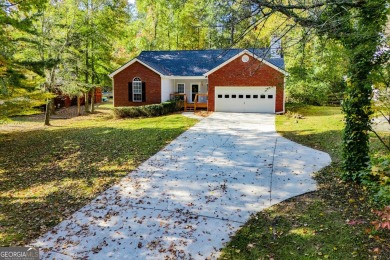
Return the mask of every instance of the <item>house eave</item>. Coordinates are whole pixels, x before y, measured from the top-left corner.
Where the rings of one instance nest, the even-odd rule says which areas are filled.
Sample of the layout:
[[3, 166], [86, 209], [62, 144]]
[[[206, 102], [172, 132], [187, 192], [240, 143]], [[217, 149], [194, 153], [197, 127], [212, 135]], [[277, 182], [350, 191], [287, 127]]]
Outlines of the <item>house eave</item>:
[[166, 75], [160, 77], [163, 79], [184, 79], [182, 80], [189, 79], [207, 79], [207, 77], [205, 76], [164, 76]]
[[122, 66], [113, 72], [114, 73], [109, 74], [109, 77], [112, 78], [117, 74], [119, 73], [128, 67], [136, 62], [138, 62], [149, 69], [156, 73], [162, 77], [165, 76], [158, 71], [153, 68], [140, 60], [136, 58], [134, 58], [127, 63]]

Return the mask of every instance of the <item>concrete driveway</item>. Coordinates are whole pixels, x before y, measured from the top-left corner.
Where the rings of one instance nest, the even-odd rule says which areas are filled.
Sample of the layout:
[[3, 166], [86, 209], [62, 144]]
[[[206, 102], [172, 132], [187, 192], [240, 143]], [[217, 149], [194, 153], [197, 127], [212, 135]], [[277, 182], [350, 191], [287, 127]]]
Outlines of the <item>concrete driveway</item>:
[[91, 259], [191, 259], [217, 258], [220, 250], [235, 232], [249, 219], [250, 215], [272, 205], [294, 196], [315, 190], [317, 185], [311, 177], [313, 173], [330, 164], [331, 160], [328, 154], [308, 148], [290, 141], [280, 136], [275, 131], [275, 115], [263, 114], [213, 113], [211, 116], [201, 121], [131, 173], [118, 184], [107, 190], [89, 204], [78, 211], [69, 219], [64, 221], [32, 244], [41, 247], [42, 258], [70, 259], [74, 258]]

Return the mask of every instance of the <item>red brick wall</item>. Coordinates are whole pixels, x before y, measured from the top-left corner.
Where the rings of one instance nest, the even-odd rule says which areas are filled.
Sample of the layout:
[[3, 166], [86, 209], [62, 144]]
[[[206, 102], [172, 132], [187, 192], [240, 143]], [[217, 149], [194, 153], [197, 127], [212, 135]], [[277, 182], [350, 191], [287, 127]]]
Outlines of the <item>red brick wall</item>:
[[275, 112], [283, 112], [283, 102], [284, 98], [283, 95], [284, 75], [275, 69], [251, 57], [249, 61], [245, 63], [242, 61], [240, 56], [208, 76], [208, 80], [209, 88], [208, 93], [209, 107], [209, 111], [215, 111], [215, 86], [276, 86], [276, 97]]
[[[123, 106], [139, 106], [149, 104], [156, 104], [161, 103], [161, 79], [160, 75], [151, 70], [140, 63], [136, 61], [136, 62], [132, 64], [117, 74], [113, 77], [114, 87], [113, 85], [114, 93], [114, 107]], [[132, 81], [135, 77], [139, 77], [145, 83], [146, 101], [144, 102], [130, 102], [129, 99], [128, 87], [128, 83]]]

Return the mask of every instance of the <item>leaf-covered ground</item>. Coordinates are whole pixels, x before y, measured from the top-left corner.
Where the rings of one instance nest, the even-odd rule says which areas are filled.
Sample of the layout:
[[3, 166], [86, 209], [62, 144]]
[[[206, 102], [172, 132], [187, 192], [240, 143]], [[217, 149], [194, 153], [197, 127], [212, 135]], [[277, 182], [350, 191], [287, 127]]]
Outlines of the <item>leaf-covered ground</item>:
[[97, 114], [66, 119], [52, 120], [52, 127], [42, 127], [43, 122], [36, 118], [17, 118], [0, 128], [0, 246], [23, 245], [42, 234], [91, 200], [114, 183], [134, 169], [142, 162], [154, 154], [197, 121], [177, 114], [162, 117], [143, 119], [113, 120], [103, 105]]
[[[333, 161], [332, 165], [324, 169], [315, 176], [320, 190], [285, 201], [253, 216], [233, 238], [224, 250], [221, 259], [355, 259], [390, 259], [390, 232], [385, 230], [377, 231], [371, 222], [379, 219], [373, 212], [373, 207], [370, 193], [362, 187], [340, 181], [338, 177], [340, 172], [341, 148], [340, 150], [343, 122], [343, 118], [340, 108], [333, 107], [291, 106], [287, 115], [277, 116], [276, 123], [278, 132], [285, 137], [300, 143], [329, 153]], [[372, 138], [372, 151], [379, 154], [385, 153], [376, 139]]]

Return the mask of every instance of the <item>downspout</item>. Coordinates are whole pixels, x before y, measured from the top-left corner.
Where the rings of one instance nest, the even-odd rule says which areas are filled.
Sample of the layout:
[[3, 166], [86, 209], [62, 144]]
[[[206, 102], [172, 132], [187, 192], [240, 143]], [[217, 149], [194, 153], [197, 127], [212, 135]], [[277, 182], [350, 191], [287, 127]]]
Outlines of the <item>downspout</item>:
[[174, 94], [175, 94], [176, 90], [176, 78], [174, 78], [173, 81], [173, 86], [171, 88], [171, 93]]
[[115, 84], [114, 81], [114, 77], [112, 77], [112, 88], [113, 102], [113, 107], [115, 107], [115, 95], [114, 91], [115, 87], [114, 89]]
[[283, 111], [281, 112], [277, 112], [274, 114], [284, 114], [285, 112], [285, 99], [286, 101], [285, 89], [286, 79], [284, 75], [283, 90]]
[[205, 75], [205, 76], [207, 83], [206, 83], [208, 87], [207, 88], [207, 95], [208, 93], [207, 100], [207, 112], [209, 112], [209, 106], [210, 94], [209, 96], [210, 86], [208, 76], [209, 75]]
[[285, 104], [286, 96], [285, 92], [286, 80], [286, 76], [284, 76], [283, 92], [283, 115], [285, 112]]
[[160, 103], [161, 103], [165, 102], [162, 100], [164, 100], [163, 96], [164, 98], [164, 90], [163, 92], [164, 88], [164, 80], [162, 76], [160, 74]]

